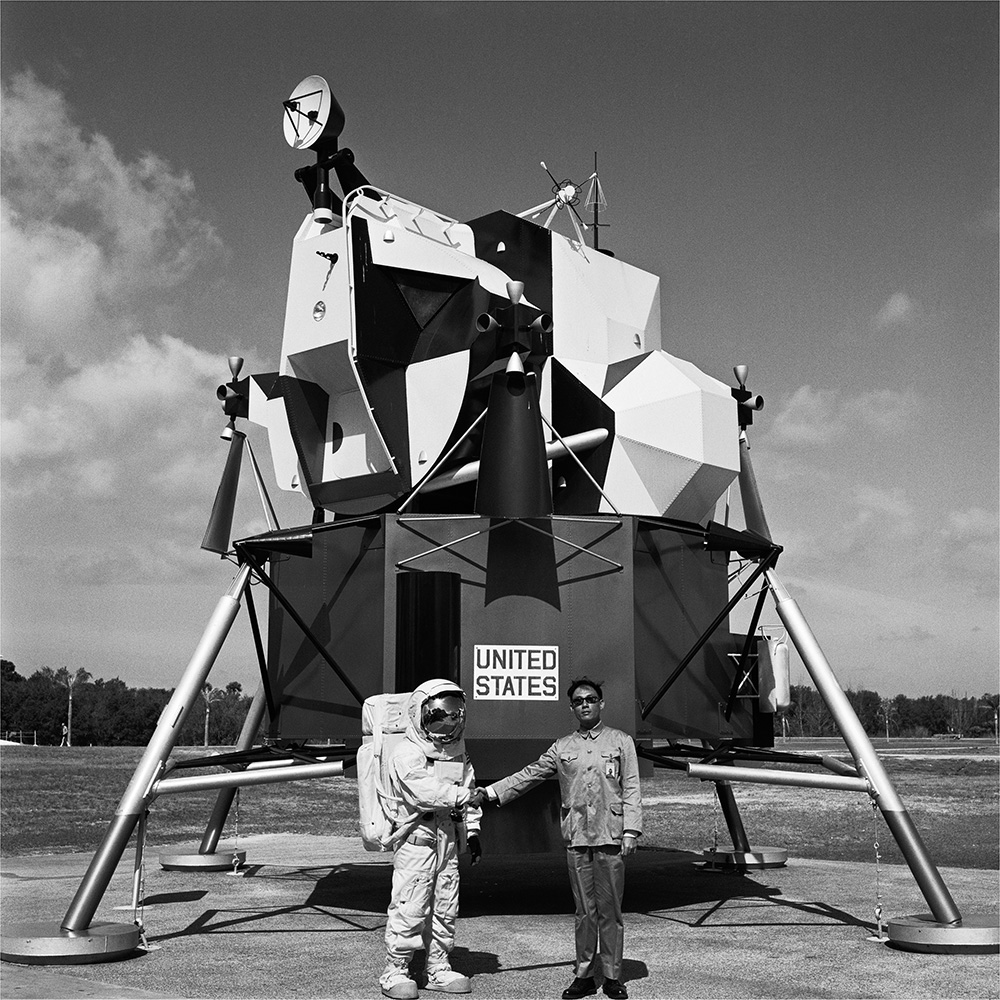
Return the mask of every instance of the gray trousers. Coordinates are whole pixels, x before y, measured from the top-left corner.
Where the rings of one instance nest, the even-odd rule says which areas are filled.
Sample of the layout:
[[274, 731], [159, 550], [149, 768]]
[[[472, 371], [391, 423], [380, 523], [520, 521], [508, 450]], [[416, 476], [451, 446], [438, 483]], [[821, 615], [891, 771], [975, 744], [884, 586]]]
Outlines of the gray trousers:
[[606, 845], [597, 847], [571, 847], [567, 849], [568, 868], [575, 904], [576, 976], [582, 978], [592, 977], [596, 969], [596, 958], [599, 951], [602, 970], [605, 978], [620, 979], [623, 954], [623, 926], [622, 907], [625, 873], [625, 860], [618, 845]]

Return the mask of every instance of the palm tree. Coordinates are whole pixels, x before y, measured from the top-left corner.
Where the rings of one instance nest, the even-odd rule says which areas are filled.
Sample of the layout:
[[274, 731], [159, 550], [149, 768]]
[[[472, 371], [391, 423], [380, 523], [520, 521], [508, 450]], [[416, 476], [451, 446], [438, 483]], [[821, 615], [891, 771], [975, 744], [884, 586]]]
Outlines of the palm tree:
[[998, 721], [1000, 721], [1000, 694], [991, 694], [987, 693], [983, 695], [982, 706], [991, 709], [993, 714], [994, 737], [996, 742], [1000, 745], [1000, 727], [998, 727]]
[[887, 746], [889, 741], [889, 729], [890, 719], [898, 713], [893, 699], [886, 697], [880, 698], [877, 714], [883, 717], [885, 725], [885, 737]]
[[226, 692], [220, 689], [213, 689], [213, 685], [206, 681], [203, 687], [203, 692], [205, 703], [204, 728], [204, 746], [209, 747], [209, 731], [210, 707], [212, 702], [221, 698], [225, 697]]
[[72, 675], [66, 666], [54, 672], [54, 679], [61, 685], [66, 687], [68, 691], [67, 730], [67, 746], [72, 746], [73, 689], [76, 684], [88, 682], [92, 676], [85, 668], [78, 668]]

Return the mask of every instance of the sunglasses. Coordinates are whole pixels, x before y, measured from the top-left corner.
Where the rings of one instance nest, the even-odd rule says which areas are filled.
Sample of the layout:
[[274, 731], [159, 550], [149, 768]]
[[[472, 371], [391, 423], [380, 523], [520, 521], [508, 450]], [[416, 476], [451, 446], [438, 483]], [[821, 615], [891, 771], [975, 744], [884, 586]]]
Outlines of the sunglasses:
[[597, 704], [601, 699], [595, 695], [592, 696], [585, 696], [572, 699], [570, 704], [574, 707], [579, 707], [586, 704]]

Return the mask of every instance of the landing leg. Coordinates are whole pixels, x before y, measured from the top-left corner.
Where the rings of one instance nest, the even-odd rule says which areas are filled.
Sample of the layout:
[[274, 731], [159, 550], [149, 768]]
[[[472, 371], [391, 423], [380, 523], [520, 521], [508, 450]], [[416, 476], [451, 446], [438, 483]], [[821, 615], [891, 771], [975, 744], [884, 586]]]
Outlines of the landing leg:
[[978, 953], [1000, 951], [1000, 928], [996, 914], [962, 917], [938, 870], [932, 861], [911, 819], [800, 609], [770, 568], [766, 573], [779, 615], [794, 643], [817, 689], [824, 698], [854, 759], [858, 772], [870, 782], [877, 804], [931, 910], [930, 914], [920, 914], [889, 921], [889, 942], [904, 950], [946, 953]]
[[703, 853], [708, 868], [716, 869], [759, 869], [780, 867], [787, 862], [787, 850], [776, 847], [751, 847], [739, 811], [730, 781], [721, 780], [715, 782], [720, 805], [732, 840], [732, 846], [710, 849]]
[[[237, 850], [217, 852], [217, 847], [236, 793], [237, 788], [221, 788], [219, 792], [197, 853], [171, 854], [160, 854], [160, 865], [167, 870], [190, 870], [215, 871], [232, 870], [241, 866], [246, 861], [246, 852]], [[236, 744], [236, 750], [241, 751], [251, 749], [266, 708], [265, 688], [260, 684], [255, 694]]]
[[24, 964], [81, 964], [118, 959], [134, 951], [140, 942], [139, 928], [133, 924], [94, 922], [95, 914], [136, 826], [152, 798], [150, 791], [155, 780], [162, 776], [182, 726], [206, 680], [239, 610], [241, 597], [249, 579], [250, 568], [243, 565], [226, 594], [222, 596], [178, 685], [161, 715], [149, 744], [117, 808], [115, 816], [63, 920], [10, 925], [0, 944], [0, 960]]

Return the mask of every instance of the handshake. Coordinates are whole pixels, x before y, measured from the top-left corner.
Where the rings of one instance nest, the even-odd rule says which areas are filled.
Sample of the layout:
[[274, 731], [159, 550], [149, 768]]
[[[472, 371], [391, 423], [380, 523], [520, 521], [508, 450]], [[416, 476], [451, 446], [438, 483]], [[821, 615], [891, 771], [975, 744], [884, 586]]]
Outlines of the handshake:
[[472, 791], [469, 805], [476, 808], [482, 808], [485, 804], [497, 801], [490, 798], [485, 787], [475, 787]]

